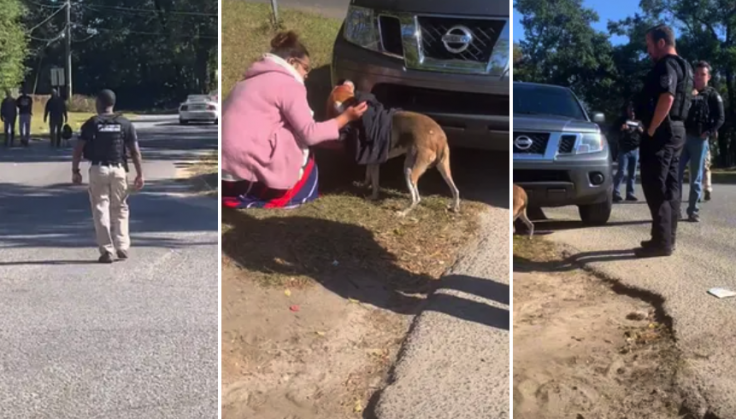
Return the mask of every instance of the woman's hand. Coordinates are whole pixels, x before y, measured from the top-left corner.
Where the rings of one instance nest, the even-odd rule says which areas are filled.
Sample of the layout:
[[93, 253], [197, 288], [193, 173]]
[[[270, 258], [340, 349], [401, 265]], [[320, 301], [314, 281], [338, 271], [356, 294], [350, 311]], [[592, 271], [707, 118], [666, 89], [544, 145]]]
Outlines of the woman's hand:
[[351, 122], [360, 119], [367, 110], [368, 106], [366, 102], [362, 102], [357, 105], [350, 107], [346, 110], [344, 112], [348, 118]]
[[355, 106], [350, 107], [343, 112], [342, 114], [335, 118], [338, 124], [338, 129], [341, 129], [348, 124], [361, 118], [368, 108], [367, 102], [363, 102]]

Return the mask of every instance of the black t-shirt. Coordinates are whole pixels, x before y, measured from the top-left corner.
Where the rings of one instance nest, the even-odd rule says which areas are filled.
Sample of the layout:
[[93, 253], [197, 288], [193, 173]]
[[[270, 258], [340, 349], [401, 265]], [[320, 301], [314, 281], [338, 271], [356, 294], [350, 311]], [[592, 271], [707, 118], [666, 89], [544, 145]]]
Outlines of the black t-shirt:
[[637, 149], [639, 147], [641, 139], [641, 132], [636, 128], [632, 126], [627, 126], [627, 128], [621, 131], [621, 127], [628, 122], [637, 123], [639, 121], [633, 121], [624, 116], [617, 120], [615, 126], [619, 131], [619, 146], [622, 151], [629, 151]]
[[[93, 161], [123, 162], [126, 154], [125, 149], [134, 146], [137, 142], [137, 133], [132, 123], [127, 119], [121, 116], [113, 115], [96, 115], [84, 123], [81, 129], [80, 137], [85, 143], [85, 157]], [[116, 144], [108, 142], [100, 142], [110, 138], [116, 138], [119, 137], [122, 141]]]
[[[686, 76], [680, 63], [681, 58], [675, 55], [667, 55], [658, 61], [648, 75], [644, 86], [642, 98], [637, 114], [642, 116], [643, 121], [646, 127], [651, 123], [660, 95], [664, 93], [668, 93], [675, 97], [675, 103], [670, 111], [671, 117], [678, 101], [676, 96], [678, 84], [682, 82]], [[670, 122], [670, 118], [666, 118], [663, 124]]]
[[20, 115], [31, 115], [33, 106], [33, 100], [30, 96], [26, 95], [21, 95], [16, 101], [18, 109]]

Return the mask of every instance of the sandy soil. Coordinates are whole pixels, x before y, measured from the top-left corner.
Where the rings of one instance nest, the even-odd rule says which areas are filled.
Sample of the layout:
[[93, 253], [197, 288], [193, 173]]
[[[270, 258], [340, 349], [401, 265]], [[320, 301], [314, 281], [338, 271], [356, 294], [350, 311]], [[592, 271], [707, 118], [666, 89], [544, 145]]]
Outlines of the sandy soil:
[[582, 271], [546, 273], [533, 272], [514, 272], [514, 322], [513, 335], [514, 341], [513, 390], [514, 418], [521, 419], [543, 418], [550, 419], [563, 418], [570, 419], [677, 418], [680, 402], [674, 384], [678, 358], [672, 337], [667, 328], [656, 321], [654, 308], [641, 300], [613, 292], [604, 282]]
[[267, 287], [243, 276], [243, 271], [224, 260], [222, 279], [223, 310], [222, 315], [222, 394], [223, 418], [256, 419], [360, 418], [372, 394], [383, 387], [389, 367], [393, 362], [409, 327], [411, 317], [341, 297], [317, 284], [303, 286], [298, 283], [281, 287]]

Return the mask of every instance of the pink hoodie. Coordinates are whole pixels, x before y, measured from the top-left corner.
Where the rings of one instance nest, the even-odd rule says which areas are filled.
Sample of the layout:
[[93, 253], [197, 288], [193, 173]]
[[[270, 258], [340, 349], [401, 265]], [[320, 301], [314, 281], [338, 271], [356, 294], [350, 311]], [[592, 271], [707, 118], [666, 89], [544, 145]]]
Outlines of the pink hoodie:
[[307, 99], [307, 92], [303, 83], [287, 68], [270, 58], [265, 58], [251, 65], [242, 81], [238, 82], [223, 105], [222, 126], [222, 171], [239, 179], [255, 182], [260, 182], [273, 189], [290, 189], [299, 179], [301, 169], [305, 162], [305, 153], [309, 147], [325, 141], [334, 140], [339, 137], [338, 126], [335, 120], [319, 123], [314, 121]]

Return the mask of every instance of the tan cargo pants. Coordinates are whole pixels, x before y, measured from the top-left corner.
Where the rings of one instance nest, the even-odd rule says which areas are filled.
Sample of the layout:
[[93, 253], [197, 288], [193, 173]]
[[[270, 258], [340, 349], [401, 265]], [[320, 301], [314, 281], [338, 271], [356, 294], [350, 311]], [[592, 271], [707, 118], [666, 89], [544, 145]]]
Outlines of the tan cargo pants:
[[705, 160], [703, 178], [703, 190], [712, 193], [711, 172], [711, 156], [710, 145], [708, 147]]
[[101, 254], [109, 253], [114, 254], [116, 250], [126, 250], [130, 247], [129, 228], [129, 210], [127, 202], [128, 188], [127, 174], [123, 166], [98, 166], [92, 165], [89, 170], [89, 193], [96, 234], [97, 243]]

